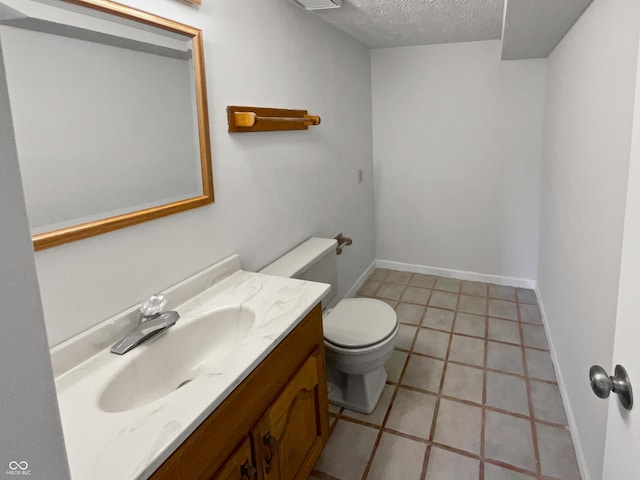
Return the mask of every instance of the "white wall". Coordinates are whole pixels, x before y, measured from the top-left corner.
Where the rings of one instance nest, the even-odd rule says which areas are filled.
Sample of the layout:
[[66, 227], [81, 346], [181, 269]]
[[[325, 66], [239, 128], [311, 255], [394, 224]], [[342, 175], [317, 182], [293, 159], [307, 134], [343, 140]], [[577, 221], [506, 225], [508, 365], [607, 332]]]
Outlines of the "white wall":
[[[25, 204], [22, 189], [6, 84], [0, 81], [0, 146], [0, 244], [0, 303], [2, 310], [2, 332], [0, 336], [0, 471], [11, 471], [10, 462], [27, 462], [32, 479], [69, 479], [69, 472], [64, 445], [40, 299]], [[0, 51], [0, 78], [4, 77], [3, 59]]]
[[620, 268], [621, 245], [629, 158], [640, 17], [640, 3], [635, 0], [595, 0], [548, 59], [547, 99], [541, 188], [540, 243], [538, 277], [539, 289], [560, 371], [577, 426], [578, 447], [583, 451], [591, 479], [601, 479], [607, 405], [591, 393], [586, 373], [592, 364], [600, 364], [610, 370]]
[[372, 50], [373, 134], [375, 176], [375, 203], [377, 257], [381, 259], [502, 276], [534, 279], [536, 274], [538, 228], [540, 151], [544, 100], [545, 60], [500, 62], [500, 41], [479, 42]]
[[[36, 260], [49, 339], [51, 346], [140, 301], [143, 297], [168, 286], [237, 251], [245, 269], [258, 269], [312, 235], [331, 236], [341, 231], [355, 241], [339, 258], [340, 294], [344, 294], [374, 259], [372, 180], [370, 58], [368, 49], [288, 1], [280, 0], [205, 1], [199, 8], [171, 0], [126, 0], [129, 5], [203, 29], [212, 139], [213, 168], [216, 204], [37, 253]], [[307, 109], [322, 116], [322, 124], [307, 131], [228, 135], [225, 107], [233, 104]], [[357, 169], [364, 169], [364, 183], [357, 184]]]

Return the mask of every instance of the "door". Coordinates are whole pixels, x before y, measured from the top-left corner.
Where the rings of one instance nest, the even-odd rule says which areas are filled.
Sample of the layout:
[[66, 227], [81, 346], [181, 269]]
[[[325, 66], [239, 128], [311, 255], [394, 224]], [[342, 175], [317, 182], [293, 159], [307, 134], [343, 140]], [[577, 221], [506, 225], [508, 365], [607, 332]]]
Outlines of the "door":
[[636, 395], [635, 405], [631, 411], [623, 409], [615, 394], [610, 396], [609, 402], [603, 475], [603, 480], [623, 480], [640, 478], [640, 404], [640, 61], [638, 61], [639, 71], [636, 78], [636, 90], [631, 153], [623, 241], [616, 327], [612, 365], [607, 373], [612, 376], [615, 364], [621, 364], [627, 371]]
[[291, 480], [306, 479], [321, 450], [327, 435], [326, 408], [321, 396], [318, 371], [320, 367], [318, 353], [313, 353], [304, 363], [262, 417], [252, 432], [254, 444], [264, 479], [271, 480]]
[[211, 478], [217, 480], [253, 480], [257, 479], [257, 470], [254, 465], [251, 445], [248, 436], [228, 459], [216, 474]]

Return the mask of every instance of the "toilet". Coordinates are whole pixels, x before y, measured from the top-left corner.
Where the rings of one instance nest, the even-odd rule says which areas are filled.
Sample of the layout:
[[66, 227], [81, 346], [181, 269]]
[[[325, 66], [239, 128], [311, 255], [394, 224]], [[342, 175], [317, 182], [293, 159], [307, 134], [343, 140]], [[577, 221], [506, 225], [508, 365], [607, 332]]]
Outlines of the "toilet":
[[[374, 410], [384, 388], [387, 377], [384, 365], [394, 349], [399, 329], [396, 313], [387, 303], [378, 300], [366, 298], [342, 299], [335, 307], [323, 309], [323, 323], [329, 397], [330, 403], [352, 410], [368, 414]], [[330, 305], [337, 292], [337, 240], [313, 237], [306, 241], [260, 271], [265, 274], [327, 283], [332, 286], [322, 305]]]

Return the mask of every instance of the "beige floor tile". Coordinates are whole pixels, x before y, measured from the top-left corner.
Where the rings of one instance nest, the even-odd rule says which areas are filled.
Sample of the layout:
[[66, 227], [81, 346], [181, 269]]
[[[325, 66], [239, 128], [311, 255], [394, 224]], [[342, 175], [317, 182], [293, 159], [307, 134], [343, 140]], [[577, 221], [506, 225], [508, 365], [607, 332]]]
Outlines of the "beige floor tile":
[[406, 361], [408, 353], [397, 350], [394, 350], [391, 355], [389, 359], [385, 362], [385, 369], [387, 373], [387, 380], [396, 383], [399, 381], [399, 378]]
[[433, 441], [472, 453], [479, 454], [480, 450], [481, 434], [482, 408], [442, 399], [440, 404], [436, 422], [436, 427]]
[[376, 425], [381, 426], [392, 398], [395, 387], [390, 385], [386, 385], [380, 398], [373, 412], [369, 415], [345, 409], [343, 415], [343, 416], [356, 419]]
[[520, 316], [520, 321], [530, 323], [538, 324], [542, 324], [540, 311], [537, 305], [519, 304]]
[[516, 290], [514, 287], [498, 285], [493, 285], [493, 284], [489, 286], [489, 295], [491, 298], [507, 300], [516, 302]]
[[486, 317], [478, 315], [463, 313], [458, 313], [456, 317], [454, 333], [470, 335], [484, 338], [486, 329]]
[[373, 280], [367, 280], [358, 291], [358, 295], [372, 297], [380, 286], [381, 284], [380, 282]]
[[423, 321], [422, 326], [444, 330], [451, 331], [451, 329], [454, 317], [454, 312], [450, 310], [446, 310], [438, 308], [428, 307]]
[[580, 476], [576, 460], [575, 453], [570, 434], [566, 429], [548, 426], [537, 423], [536, 426], [542, 474], [566, 480], [579, 480]]
[[481, 369], [448, 363], [446, 370], [442, 394], [460, 399], [471, 401], [482, 404], [483, 388], [483, 370]]
[[536, 476], [534, 475], [527, 475], [511, 470], [494, 465], [489, 463], [485, 463], [484, 468], [484, 480], [530, 480]]
[[431, 296], [429, 302], [429, 306], [455, 310], [458, 298], [458, 294], [450, 292], [438, 291], [434, 291]]
[[489, 299], [489, 316], [499, 318], [503, 318], [513, 320], [518, 320], [517, 305], [515, 302], [511, 302], [503, 300]]
[[446, 291], [458, 293], [461, 285], [461, 281], [457, 279], [441, 277], [438, 277], [434, 288], [437, 290], [441, 290]]
[[487, 362], [487, 366], [488, 368], [522, 375], [524, 373], [522, 357], [522, 350], [520, 346], [514, 346], [488, 341]]
[[558, 386], [533, 380], [530, 382], [531, 390], [531, 394], [535, 418], [545, 421], [567, 425], [567, 420]]
[[386, 276], [384, 281], [387, 283], [394, 283], [403, 285], [407, 285], [412, 276], [412, 272], [406, 272], [391, 270]]
[[530, 416], [526, 384], [524, 379], [519, 377], [493, 372], [487, 372], [487, 388], [486, 401], [487, 405], [501, 409], [510, 412], [517, 413]]
[[480, 339], [454, 335], [452, 340], [450, 352], [449, 356], [449, 360], [480, 366], [484, 366], [484, 347], [485, 341]]
[[537, 300], [536, 296], [535, 291], [531, 289], [518, 288], [516, 289], [518, 301], [521, 303], [525, 303], [530, 304], [537, 305]]
[[409, 286], [405, 291], [401, 298], [401, 301], [404, 302], [422, 305], [426, 305], [429, 299], [432, 290], [417, 287]]
[[430, 433], [437, 396], [435, 396], [400, 388], [394, 401], [391, 409], [389, 417], [385, 425], [387, 428], [427, 440]]
[[367, 480], [387, 480], [391, 479], [414, 480], [419, 480], [421, 476], [424, 458], [427, 445], [419, 442], [385, 432], [382, 436], [371, 465]]
[[556, 381], [555, 373], [549, 352], [529, 349], [525, 349], [526, 353], [526, 358], [529, 377], [545, 380]]
[[376, 298], [379, 300], [386, 303], [390, 306], [395, 310], [398, 304], [398, 301], [394, 300], [387, 299], [383, 298]]
[[398, 301], [404, 291], [405, 286], [395, 284], [383, 283], [378, 289], [375, 295], [377, 299], [380, 298]]
[[[343, 420], [339, 420], [329, 439], [320, 458], [313, 469], [344, 480], [360, 480], [368, 461], [376, 439], [378, 430]], [[344, 454], [349, 451], [349, 455]]]
[[532, 471], [536, 470], [536, 464], [531, 425], [530, 421], [491, 411], [486, 411], [485, 430], [485, 457], [500, 461]]
[[396, 340], [396, 344], [395, 348], [398, 349], [409, 350], [413, 342], [418, 326], [412, 326], [403, 324], [399, 324], [399, 332]]
[[462, 281], [462, 288], [461, 290], [462, 294], [485, 297], [487, 296], [488, 289], [488, 285], [486, 283], [466, 281]]
[[548, 345], [545, 331], [543, 326], [534, 325], [526, 324], [522, 324], [523, 342], [525, 346], [541, 348], [548, 349]]
[[379, 268], [378, 268], [369, 276], [368, 280], [373, 280], [381, 282], [385, 280], [386, 277], [390, 271], [389, 269]]
[[440, 360], [424, 357], [417, 355], [411, 355], [407, 368], [401, 382], [402, 384], [422, 389], [431, 392], [438, 393], [443, 369], [444, 362]]
[[417, 325], [420, 325], [425, 310], [424, 306], [405, 303], [400, 302], [395, 309], [399, 322]]
[[450, 334], [424, 328], [420, 328], [413, 350], [416, 352], [445, 359], [448, 347], [449, 346]]
[[338, 415], [341, 413], [342, 409], [341, 407], [331, 404], [329, 404], [329, 408], [328, 409], [330, 414]]
[[519, 323], [511, 321], [492, 318], [489, 318], [488, 335], [489, 339], [512, 343], [519, 345], [521, 344]]
[[470, 296], [466, 295], [461, 295], [458, 311], [462, 312], [475, 314], [482, 315], [486, 315], [487, 303], [487, 299], [483, 297]]
[[409, 283], [410, 285], [419, 287], [424, 288], [433, 288], [436, 281], [436, 277], [431, 275], [427, 275], [414, 273]]
[[479, 461], [475, 459], [454, 453], [434, 446], [431, 450], [427, 470], [426, 478], [430, 480], [469, 480], [478, 478], [479, 474]]

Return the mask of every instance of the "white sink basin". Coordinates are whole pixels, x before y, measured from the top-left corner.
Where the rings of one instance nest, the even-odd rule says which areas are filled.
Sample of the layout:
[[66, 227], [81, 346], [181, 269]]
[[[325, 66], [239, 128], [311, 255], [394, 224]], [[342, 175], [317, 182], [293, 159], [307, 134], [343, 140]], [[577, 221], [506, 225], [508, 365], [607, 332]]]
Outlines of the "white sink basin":
[[218, 309], [196, 318], [180, 320], [164, 334], [140, 346], [120, 358], [125, 365], [107, 383], [98, 400], [100, 409], [106, 412], [122, 412], [143, 406], [174, 392], [202, 375], [216, 375], [216, 370], [249, 332], [255, 321], [255, 315], [252, 310], [237, 306]]

